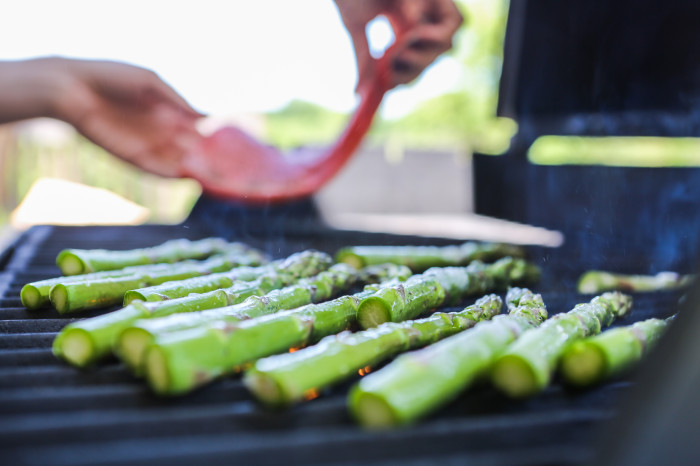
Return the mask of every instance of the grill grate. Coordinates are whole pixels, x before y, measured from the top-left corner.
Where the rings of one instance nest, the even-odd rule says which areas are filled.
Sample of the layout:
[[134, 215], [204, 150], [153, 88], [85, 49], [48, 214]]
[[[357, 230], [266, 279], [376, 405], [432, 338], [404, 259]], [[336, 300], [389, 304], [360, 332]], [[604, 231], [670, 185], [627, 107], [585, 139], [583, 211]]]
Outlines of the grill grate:
[[[345, 410], [345, 395], [351, 383], [334, 388], [310, 403], [282, 412], [269, 412], [256, 405], [238, 378], [225, 379], [179, 399], [159, 399], [115, 361], [90, 371], [78, 371], [54, 359], [49, 348], [57, 332], [74, 318], [63, 318], [52, 310], [29, 312], [22, 308], [17, 294], [23, 283], [59, 274], [52, 262], [60, 249], [67, 247], [128, 249], [156, 244], [177, 237], [201, 238], [209, 233], [180, 227], [145, 226], [137, 227], [37, 227], [22, 235], [0, 259], [0, 358], [0, 444], [4, 456], [23, 464], [106, 464], [166, 462], [173, 464], [204, 462], [342, 464], [417, 464], [440, 461], [483, 464], [578, 464], [592, 459], [597, 428], [616, 414], [618, 403], [632, 384], [623, 380], [591, 391], [572, 393], [555, 384], [540, 396], [526, 401], [509, 401], [488, 388], [475, 389], [416, 426], [392, 432], [366, 433], [352, 424]], [[322, 231], [274, 238], [239, 238], [280, 257], [309, 247], [332, 253], [340, 247], [351, 244], [441, 244], [441, 240], [339, 231]], [[552, 313], [564, 311], [582, 299], [572, 292], [574, 280], [583, 269], [572, 266], [572, 253], [535, 249], [531, 251], [545, 272], [538, 288]], [[631, 320], [672, 315], [679, 295], [674, 292], [637, 295]], [[106, 311], [99, 310], [87, 315], [96, 315]]]

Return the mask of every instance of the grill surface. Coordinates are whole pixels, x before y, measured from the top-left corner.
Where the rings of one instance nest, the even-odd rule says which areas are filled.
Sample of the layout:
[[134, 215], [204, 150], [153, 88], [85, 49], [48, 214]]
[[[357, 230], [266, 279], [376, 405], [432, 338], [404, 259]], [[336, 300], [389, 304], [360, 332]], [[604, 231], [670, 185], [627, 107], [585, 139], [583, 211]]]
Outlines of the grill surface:
[[[569, 392], [556, 383], [541, 395], [526, 401], [511, 401], [486, 388], [475, 388], [416, 426], [385, 433], [368, 433], [355, 426], [346, 415], [345, 396], [350, 383], [334, 388], [313, 401], [284, 412], [270, 412], [258, 407], [237, 378], [224, 379], [191, 395], [176, 399], [158, 399], [116, 361], [82, 373], [54, 359], [49, 348], [59, 329], [76, 318], [61, 317], [53, 310], [29, 312], [20, 306], [19, 291], [24, 283], [60, 274], [54, 263], [57, 252], [64, 247], [127, 249], [148, 246], [179, 237], [199, 238], [213, 233], [180, 226], [143, 226], [139, 227], [35, 227], [22, 236], [0, 256], [0, 456], [20, 464], [92, 464], [147, 463], [189, 464], [206, 461], [242, 464], [278, 463], [335, 464], [417, 464], [439, 462], [487, 464], [580, 464], [594, 458], [597, 434], [605, 421], [613, 417], [632, 383], [624, 379], [587, 392]], [[446, 244], [444, 240], [328, 230], [304, 232], [227, 238], [244, 241], [279, 257], [310, 247], [330, 253], [349, 244]], [[585, 258], [572, 251], [531, 248], [531, 256], [543, 269], [542, 281], [534, 289], [542, 294], [551, 314], [565, 311], [578, 302], [588, 300], [574, 292], [575, 279], [586, 269]], [[636, 294], [632, 315], [619, 323], [669, 316], [675, 311], [679, 293]], [[623, 262], [609, 261], [611, 269], [634, 271], [644, 261], [626, 257]]]

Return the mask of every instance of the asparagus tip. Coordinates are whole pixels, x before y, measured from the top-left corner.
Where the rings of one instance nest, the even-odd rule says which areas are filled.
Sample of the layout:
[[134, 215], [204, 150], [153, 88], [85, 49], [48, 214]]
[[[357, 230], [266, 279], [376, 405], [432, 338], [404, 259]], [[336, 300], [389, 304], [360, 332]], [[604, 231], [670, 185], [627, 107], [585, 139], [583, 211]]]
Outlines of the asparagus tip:
[[284, 404], [283, 397], [283, 392], [278, 382], [271, 377], [255, 370], [250, 370], [245, 373], [243, 380], [244, 384], [253, 395], [260, 401], [269, 406], [280, 406]]
[[491, 378], [493, 385], [502, 392], [511, 397], [516, 398], [526, 397], [537, 393], [539, 389], [535, 373], [528, 361], [519, 356], [510, 354], [501, 357], [496, 361], [492, 369]]
[[398, 420], [392, 409], [385, 399], [373, 393], [364, 391], [360, 389], [356, 389], [351, 392], [349, 399], [349, 404], [350, 410], [354, 418], [364, 427], [370, 429], [385, 429], [394, 426], [398, 424]]
[[50, 300], [52, 304], [56, 309], [60, 313], [64, 313], [68, 311], [68, 303], [69, 303], [67, 290], [64, 284], [57, 284], [50, 288], [49, 294]]
[[135, 375], [141, 375], [142, 371], [147, 347], [152, 341], [151, 335], [146, 330], [136, 327], [131, 327], [124, 330], [119, 336], [115, 345], [115, 352], [122, 361], [133, 371]]
[[54, 354], [61, 357], [72, 365], [79, 367], [85, 367], [92, 362], [94, 355], [94, 346], [90, 335], [86, 330], [76, 328], [66, 329], [56, 341], [54, 347]]
[[86, 273], [86, 265], [79, 257], [70, 251], [65, 250], [60, 252], [57, 257], [56, 262], [63, 275], [76, 275]]
[[580, 341], [573, 344], [563, 355], [560, 365], [560, 371], [566, 383], [574, 386], [583, 387], [591, 385], [603, 377], [606, 364], [604, 355], [597, 345]]
[[144, 359], [144, 371], [148, 382], [153, 391], [159, 394], [167, 394], [170, 387], [170, 376], [167, 367], [167, 358], [161, 349], [156, 346], [152, 346], [147, 349]]
[[372, 328], [391, 320], [390, 312], [383, 300], [381, 298], [373, 297], [368, 297], [360, 303], [358, 310], [357, 317], [358, 322], [363, 329]]
[[24, 306], [29, 309], [36, 309], [40, 308], [42, 304], [41, 295], [38, 289], [34, 286], [30, 284], [26, 284], [21, 290], [20, 295], [21, 301]]

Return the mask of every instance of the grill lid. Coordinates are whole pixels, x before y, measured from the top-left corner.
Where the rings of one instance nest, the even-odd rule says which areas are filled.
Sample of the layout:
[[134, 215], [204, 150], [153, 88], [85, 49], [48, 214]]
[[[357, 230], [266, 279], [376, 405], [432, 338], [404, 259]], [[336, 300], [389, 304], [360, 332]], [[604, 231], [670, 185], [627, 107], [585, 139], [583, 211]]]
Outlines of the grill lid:
[[663, 2], [652, 0], [577, 0], [562, 2], [555, 0], [511, 1], [506, 37], [498, 114], [516, 119], [522, 130], [550, 134], [596, 134], [680, 136], [700, 136], [700, 37], [697, 20], [700, 16], [700, 3], [690, 0]]

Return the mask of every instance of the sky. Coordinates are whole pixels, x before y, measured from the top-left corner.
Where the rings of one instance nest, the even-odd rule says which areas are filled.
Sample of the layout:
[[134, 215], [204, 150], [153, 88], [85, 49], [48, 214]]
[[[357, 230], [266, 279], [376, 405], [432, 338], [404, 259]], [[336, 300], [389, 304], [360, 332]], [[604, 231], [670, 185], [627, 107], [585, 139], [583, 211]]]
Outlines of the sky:
[[[0, 41], [0, 60], [22, 59], [48, 55], [119, 60], [152, 69], [179, 92], [197, 109], [212, 116], [267, 112], [280, 108], [294, 98], [316, 103], [337, 111], [351, 111], [356, 103], [353, 92], [356, 76], [354, 57], [349, 38], [332, 0], [225, 0], [172, 1], [150, 0], [91, 1], [85, 0], [15, 0], [4, 5]], [[439, 59], [413, 86], [403, 86], [386, 96], [381, 111], [385, 118], [396, 118], [408, 112], [419, 103], [455, 87], [459, 80], [459, 65], [448, 57]]]

